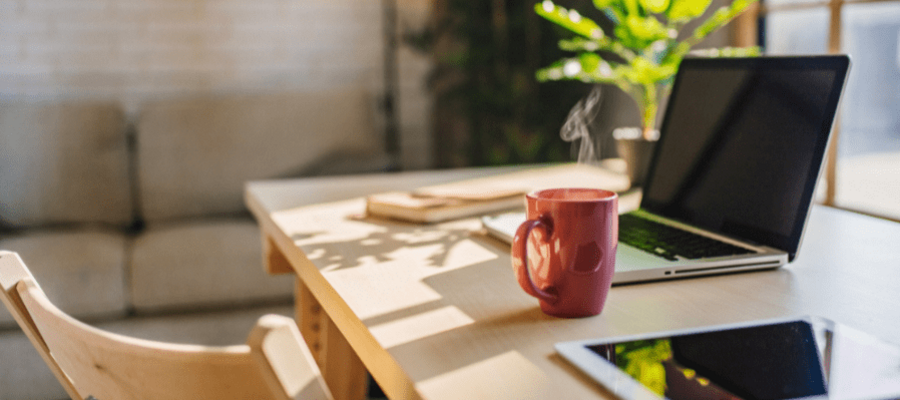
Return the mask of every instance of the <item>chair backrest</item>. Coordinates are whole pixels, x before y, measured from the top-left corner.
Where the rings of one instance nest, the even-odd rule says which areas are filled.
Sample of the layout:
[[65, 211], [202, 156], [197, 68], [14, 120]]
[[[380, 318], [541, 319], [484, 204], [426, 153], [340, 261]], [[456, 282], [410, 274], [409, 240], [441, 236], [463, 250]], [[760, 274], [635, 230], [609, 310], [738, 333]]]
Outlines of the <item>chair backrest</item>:
[[95, 398], [99, 400], [122, 399], [331, 399], [330, 394], [295, 324], [288, 317], [269, 315], [260, 318], [248, 337], [247, 344], [225, 347], [213, 347], [173, 344], [138, 339], [111, 333], [84, 324], [63, 313], [49, 301], [17, 253], [0, 251], [0, 297], [55, 375], [73, 399]]

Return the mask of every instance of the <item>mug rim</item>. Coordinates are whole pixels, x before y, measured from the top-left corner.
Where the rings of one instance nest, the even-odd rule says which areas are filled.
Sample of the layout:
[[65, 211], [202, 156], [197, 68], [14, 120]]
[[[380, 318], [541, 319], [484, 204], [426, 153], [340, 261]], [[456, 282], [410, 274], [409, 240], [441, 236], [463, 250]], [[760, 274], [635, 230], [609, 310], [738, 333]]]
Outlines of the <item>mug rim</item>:
[[[563, 202], [575, 202], [579, 203], [594, 202], [601, 202], [610, 201], [618, 197], [617, 193], [609, 190], [596, 188], [574, 187], [562, 187], [560, 188], [550, 188], [532, 191], [527, 194], [526, 197], [540, 201]], [[595, 192], [603, 193], [603, 197], [592, 198], [590, 199], [577, 199], [557, 198], [545, 197], [541, 195], [548, 192], [562, 191], [561, 190], [585, 192]]]

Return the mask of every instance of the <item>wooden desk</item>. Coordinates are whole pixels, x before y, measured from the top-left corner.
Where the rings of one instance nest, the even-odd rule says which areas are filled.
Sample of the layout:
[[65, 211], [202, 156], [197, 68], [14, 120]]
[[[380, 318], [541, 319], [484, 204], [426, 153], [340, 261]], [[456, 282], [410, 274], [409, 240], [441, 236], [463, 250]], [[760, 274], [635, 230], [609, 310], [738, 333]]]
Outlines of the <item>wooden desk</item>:
[[364, 373], [367, 368], [390, 398], [473, 399], [613, 398], [603, 388], [584, 377], [555, 354], [552, 346], [555, 342], [807, 314], [828, 317], [894, 343], [900, 343], [900, 224], [819, 206], [814, 206], [800, 255], [791, 265], [777, 270], [614, 287], [601, 316], [571, 320], [548, 317], [540, 312], [537, 301], [520, 290], [514, 278], [506, 245], [482, 234], [477, 219], [426, 226], [360, 218], [365, 206], [361, 198], [309, 206], [309, 200], [334, 200], [334, 196], [350, 197], [378, 191], [407, 188], [504, 171], [465, 170], [318, 180], [255, 182], [247, 185], [246, 202], [261, 226], [267, 271], [297, 273], [297, 319], [329, 385], [337, 398], [360, 399], [365, 395]]

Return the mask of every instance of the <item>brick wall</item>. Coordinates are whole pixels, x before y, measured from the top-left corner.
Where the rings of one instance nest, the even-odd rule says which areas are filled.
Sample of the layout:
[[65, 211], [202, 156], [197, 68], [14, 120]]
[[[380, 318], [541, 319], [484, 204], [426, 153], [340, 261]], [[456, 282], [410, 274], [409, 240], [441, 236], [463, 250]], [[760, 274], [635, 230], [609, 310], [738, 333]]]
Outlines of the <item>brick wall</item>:
[[[364, 86], [377, 95], [383, 92], [383, 25], [381, 1], [373, 0], [0, 0], [0, 99], [112, 98], [120, 100], [128, 113], [134, 116], [145, 99], [200, 93], [249, 92], [319, 89], [347, 85]], [[399, 116], [404, 167], [420, 168], [428, 165], [429, 146], [428, 97], [421, 83], [429, 65], [427, 59], [401, 48]], [[429, 0], [401, 0], [398, 21], [408, 26], [419, 24], [427, 17]]]

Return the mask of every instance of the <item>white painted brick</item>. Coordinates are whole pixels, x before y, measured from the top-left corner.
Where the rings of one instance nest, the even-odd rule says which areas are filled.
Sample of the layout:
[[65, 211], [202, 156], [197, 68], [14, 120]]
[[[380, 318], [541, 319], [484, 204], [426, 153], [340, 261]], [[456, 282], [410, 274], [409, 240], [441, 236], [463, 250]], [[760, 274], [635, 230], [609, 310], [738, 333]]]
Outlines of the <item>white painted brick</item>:
[[86, 57], [88, 62], [99, 62], [109, 57], [110, 49], [107, 45], [84, 44], [80, 45], [56, 43], [40, 43], [36, 44], [32, 43], [27, 45], [24, 50], [23, 60], [40, 64], [59, 64], [73, 62], [82, 62]]
[[188, 18], [181, 19], [157, 20], [149, 20], [145, 28], [146, 32], [150, 35], [158, 35], [162, 33], [177, 34], [193, 34], [205, 32], [220, 32], [226, 29], [218, 25], [206, 23], [206, 21]]
[[16, 76], [10, 74], [4, 73], [0, 69], [0, 93], [4, 94], [0, 96], [0, 100], [6, 100], [6, 96], [11, 96], [18, 95], [19, 85], [20, 83]]
[[174, 16], [196, 16], [201, 14], [204, 10], [203, 4], [206, 0], [114, 0], [114, 8], [120, 12], [132, 12], [145, 13], [152, 19], [161, 16], [167, 17]]
[[0, 61], [0, 77], [12, 78], [24, 83], [35, 82], [42, 80], [51, 75], [56, 70], [52, 66], [32, 64], [19, 62], [19, 63], [2, 64]]
[[123, 29], [125, 25], [116, 20], [112, 12], [105, 10], [87, 10], [83, 11], [77, 11], [61, 14], [41, 15], [50, 22], [53, 32], [59, 35], [64, 35], [70, 32], [81, 32], [90, 31], [107, 32], [112, 30], [117, 26]]
[[24, 35], [31, 35], [49, 32], [51, 28], [50, 22], [44, 19], [27, 16], [3, 22], [0, 26], [0, 34], [4, 33]]
[[[118, 97], [134, 114], [146, 98], [209, 91], [320, 89], [359, 84], [379, 94], [383, 85], [382, 3], [375, 1], [341, 0], [76, 0], [0, 0], [0, 10], [16, 10], [16, 18], [10, 23], [0, 17], [0, 55], [10, 55], [0, 62], [0, 96], [25, 94], [50, 96], [70, 94]], [[429, 97], [422, 82], [431, 66], [427, 56], [402, 54], [399, 59], [401, 100], [401, 125], [416, 132], [428, 130], [426, 111]], [[420, 23], [426, 19], [432, 0], [400, 0], [400, 18], [403, 24]]]
[[24, 8], [18, 0], [0, 0], [0, 20], [2, 20], [16, 16], [22, 12]]
[[86, 35], [117, 35], [122, 32], [131, 31], [136, 28], [124, 21], [117, 20], [113, 15], [104, 15], [78, 14], [64, 18], [57, 18], [52, 25], [54, 33], [60, 37], [64, 37], [75, 34]]
[[0, 34], [0, 52], [8, 56], [14, 55], [18, 53], [21, 47], [20, 41], [16, 35]]
[[31, 53], [47, 53], [51, 52], [64, 53], [72, 53], [84, 51], [102, 51], [108, 54], [112, 54], [117, 46], [118, 42], [117, 36], [108, 32], [94, 31], [74, 31], [60, 34], [50, 38], [27, 37], [23, 40], [25, 48]]
[[339, 27], [345, 27], [359, 25], [380, 25], [381, 21], [382, 10], [379, 7], [369, 8], [362, 7], [352, 8], [318, 7], [310, 8], [289, 8], [287, 14], [291, 19], [303, 23], [319, 23]]
[[270, 27], [260, 26], [235, 26], [228, 35], [224, 35], [220, 38], [219, 43], [213, 42], [213, 44], [219, 44], [243, 47], [264, 46], [270, 46], [277, 44], [286, 47], [294, 42], [302, 42], [302, 38], [298, 31], [283, 29], [278, 29]]
[[25, 3], [25, 12], [33, 14], [37, 13], [52, 14], [69, 14], [74, 12], [105, 10], [110, 6], [110, 0], [84, 0], [70, 1], [48, 0], [27, 0]]
[[284, 18], [284, 14], [276, 7], [269, 6], [263, 7], [257, 5], [249, 7], [226, 7], [228, 8], [219, 7], [207, 9], [204, 15], [207, 19], [215, 21], [224, 21], [249, 25], [261, 25], [270, 24], [280, 21]]
[[135, 79], [140, 71], [137, 67], [111, 61], [104, 61], [101, 65], [86, 65], [70, 64], [64, 65], [57, 67], [53, 67], [53, 72], [58, 76], [95, 76], [96, 84], [103, 85], [105, 80], [117, 82], [116, 85], [129, 84], [129, 82]]
[[[142, 70], [152, 74], [173, 72], [178, 73], [183, 72], [197, 74], [220, 72], [227, 72], [232, 64], [231, 59], [218, 55], [209, 55], [199, 56], [194, 52], [180, 52], [174, 52], [158, 53], [154, 56], [148, 57], [148, 61]], [[190, 88], [189, 84], [186, 88]]]
[[56, 73], [56, 80], [61, 83], [65, 83], [74, 88], [86, 89], [93, 88], [105, 89], [116, 88], [124, 88], [128, 83], [129, 77], [126, 75], [109, 71], [98, 71], [94, 69], [83, 69]]

